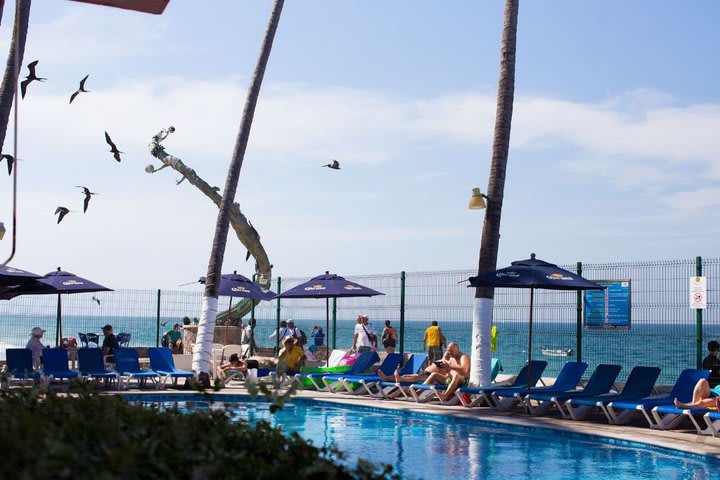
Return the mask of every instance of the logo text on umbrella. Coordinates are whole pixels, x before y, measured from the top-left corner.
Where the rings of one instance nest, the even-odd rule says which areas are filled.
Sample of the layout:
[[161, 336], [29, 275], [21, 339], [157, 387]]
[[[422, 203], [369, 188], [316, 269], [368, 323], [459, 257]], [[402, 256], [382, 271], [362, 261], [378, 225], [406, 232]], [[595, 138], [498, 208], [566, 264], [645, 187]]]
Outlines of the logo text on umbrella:
[[305, 291], [309, 291], [324, 290], [326, 289], [325, 286], [318, 284], [314, 284], [316, 285], [309, 286], [304, 288]]
[[62, 284], [65, 285], [84, 285], [84, 282], [72, 279], [73, 280], [68, 280], [63, 282]]

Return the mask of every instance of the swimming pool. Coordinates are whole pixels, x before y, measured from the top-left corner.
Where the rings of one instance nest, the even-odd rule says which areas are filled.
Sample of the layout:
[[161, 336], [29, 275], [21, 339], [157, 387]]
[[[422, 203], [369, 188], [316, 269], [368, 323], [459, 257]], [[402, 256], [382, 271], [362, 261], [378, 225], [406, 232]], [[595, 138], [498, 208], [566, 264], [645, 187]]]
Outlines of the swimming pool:
[[[215, 394], [217, 402], [224, 402], [231, 417], [253, 423], [264, 420], [289, 432], [296, 432], [319, 447], [334, 446], [347, 454], [349, 463], [354, 464], [358, 458], [366, 458], [377, 464], [384, 463], [393, 465], [402, 478], [515, 479], [531, 480], [550, 479], [631, 479], [635, 480], [663, 478], [682, 479], [712, 478], [720, 469], [720, 460], [632, 443], [545, 429], [503, 425], [481, 420], [452, 418], [437, 415], [351, 406], [300, 398], [295, 398], [276, 414], [270, 414], [268, 402], [239, 395]], [[192, 410], [211, 408], [207, 402], [188, 399], [188, 395], [124, 395], [127, 400]]]

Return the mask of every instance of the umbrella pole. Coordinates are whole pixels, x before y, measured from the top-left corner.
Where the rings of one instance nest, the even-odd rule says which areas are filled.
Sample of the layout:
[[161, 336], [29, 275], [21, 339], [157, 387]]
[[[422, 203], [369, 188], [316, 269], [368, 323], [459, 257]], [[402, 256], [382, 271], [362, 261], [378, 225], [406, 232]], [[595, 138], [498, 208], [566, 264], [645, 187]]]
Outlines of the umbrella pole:
[[61, 294], [58, 293], [57, 311], [56, 326], [56, 330], [57, 346], [59, 347], [61, 346], [62, 330], [62, 320]]
[[[325, 333], [326, 331], [326, 337], [324, 338], [329, 338], [329, 298], [326, 298], [326, 328]], [[326, 356], [326, 366], [329, 367], [329, 351], [326, 344], [326, 351], [328, 352]]]
[[228, 329], [231, 314], [232, 302], [232, 297], [230, 297], [228, 311], [226, 319], [225, 328], [224, 340], [224, 344], [227, 345]]
[[529, 325], [528, 352], [528, 394], [530, 394], [531, 385], [530, 385], [532, 374], [532, 363], [531, 365], [532, 357], [532, 336], [533, 314], [534, 292], [534, 288], [530, 288], [530, 302]]

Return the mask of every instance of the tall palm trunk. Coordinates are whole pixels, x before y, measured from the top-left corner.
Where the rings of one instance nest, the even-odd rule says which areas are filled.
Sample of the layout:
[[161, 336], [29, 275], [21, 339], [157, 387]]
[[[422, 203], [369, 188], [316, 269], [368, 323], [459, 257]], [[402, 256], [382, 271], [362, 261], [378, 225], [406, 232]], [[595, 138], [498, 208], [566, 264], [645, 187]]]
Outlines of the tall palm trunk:
[[256, 67], [250, 83], [242, 118], [219, 209], [208, 269], [196, 342], [194, 346], [192, 367], [203, 385], [209, 386], [209, 374], [211, 367], [211, 351], [218, 308], [218, 295], [223, 261], [229, 228], [230, 215], [235, 196], [257, 102], [265, 71], [282, 11], [284, 0], [275, 0], [266, 30]]
[[[496, 119], [494, 133], [492, 159], [487, 193], [488, 199], [482, 234], [478, 274], [496, 270], [502, 204], [510, 139], [514, 94], [517, 25], [519, 0], [505, 0], [504, 23], [502, 36], [500, 74], [497, 100]], [[471, 383], [478, 385], [488, 385], [491, 380], [491, 330], [494, 292], [494, 288], [476, 288], [473, 313]]]
[[[22, 66], [28, 29], [31, 3], [31, 0], [20, 0], [18, 3], [18, 9], [15, 13], [15, 21], [9, 53], [7, 59], [6, 66], [0, 90], [0, 150], [4, 151], [3, 147], [11, 112], [16, 89], [20, 66]], [[16, 50], [18, 54], [17, 57], [17, 71], [16, 68]]]

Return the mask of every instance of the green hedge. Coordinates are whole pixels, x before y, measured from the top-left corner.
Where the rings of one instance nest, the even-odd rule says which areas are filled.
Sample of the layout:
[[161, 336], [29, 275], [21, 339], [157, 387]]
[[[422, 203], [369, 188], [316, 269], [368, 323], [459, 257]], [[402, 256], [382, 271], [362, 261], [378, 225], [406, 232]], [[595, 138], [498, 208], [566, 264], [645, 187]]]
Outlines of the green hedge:
[[0, 395], [0, 416], [3, 420], [0, 432], [0, 450], [3, 454], [3, 472], [13, 478], [87, 478], [244, 479], [277, 479], [283, 477], [294, 479], [376, 479], [397, 478], [388, 465], [382, 470], [362, 460], [352, 469], [338, 462], [343, 454], [331, 449], [315, 448], [296, 434], [286, 435], [262, 421], [251, 427], [245, 423], [232, 423], [221, 409], [186, 414], [173, 409], [162, 411], [128, 403], [118, 396], [98, 395], [88, 390], [69, 396], [62, 396], [33, 389], [14, 389]]

